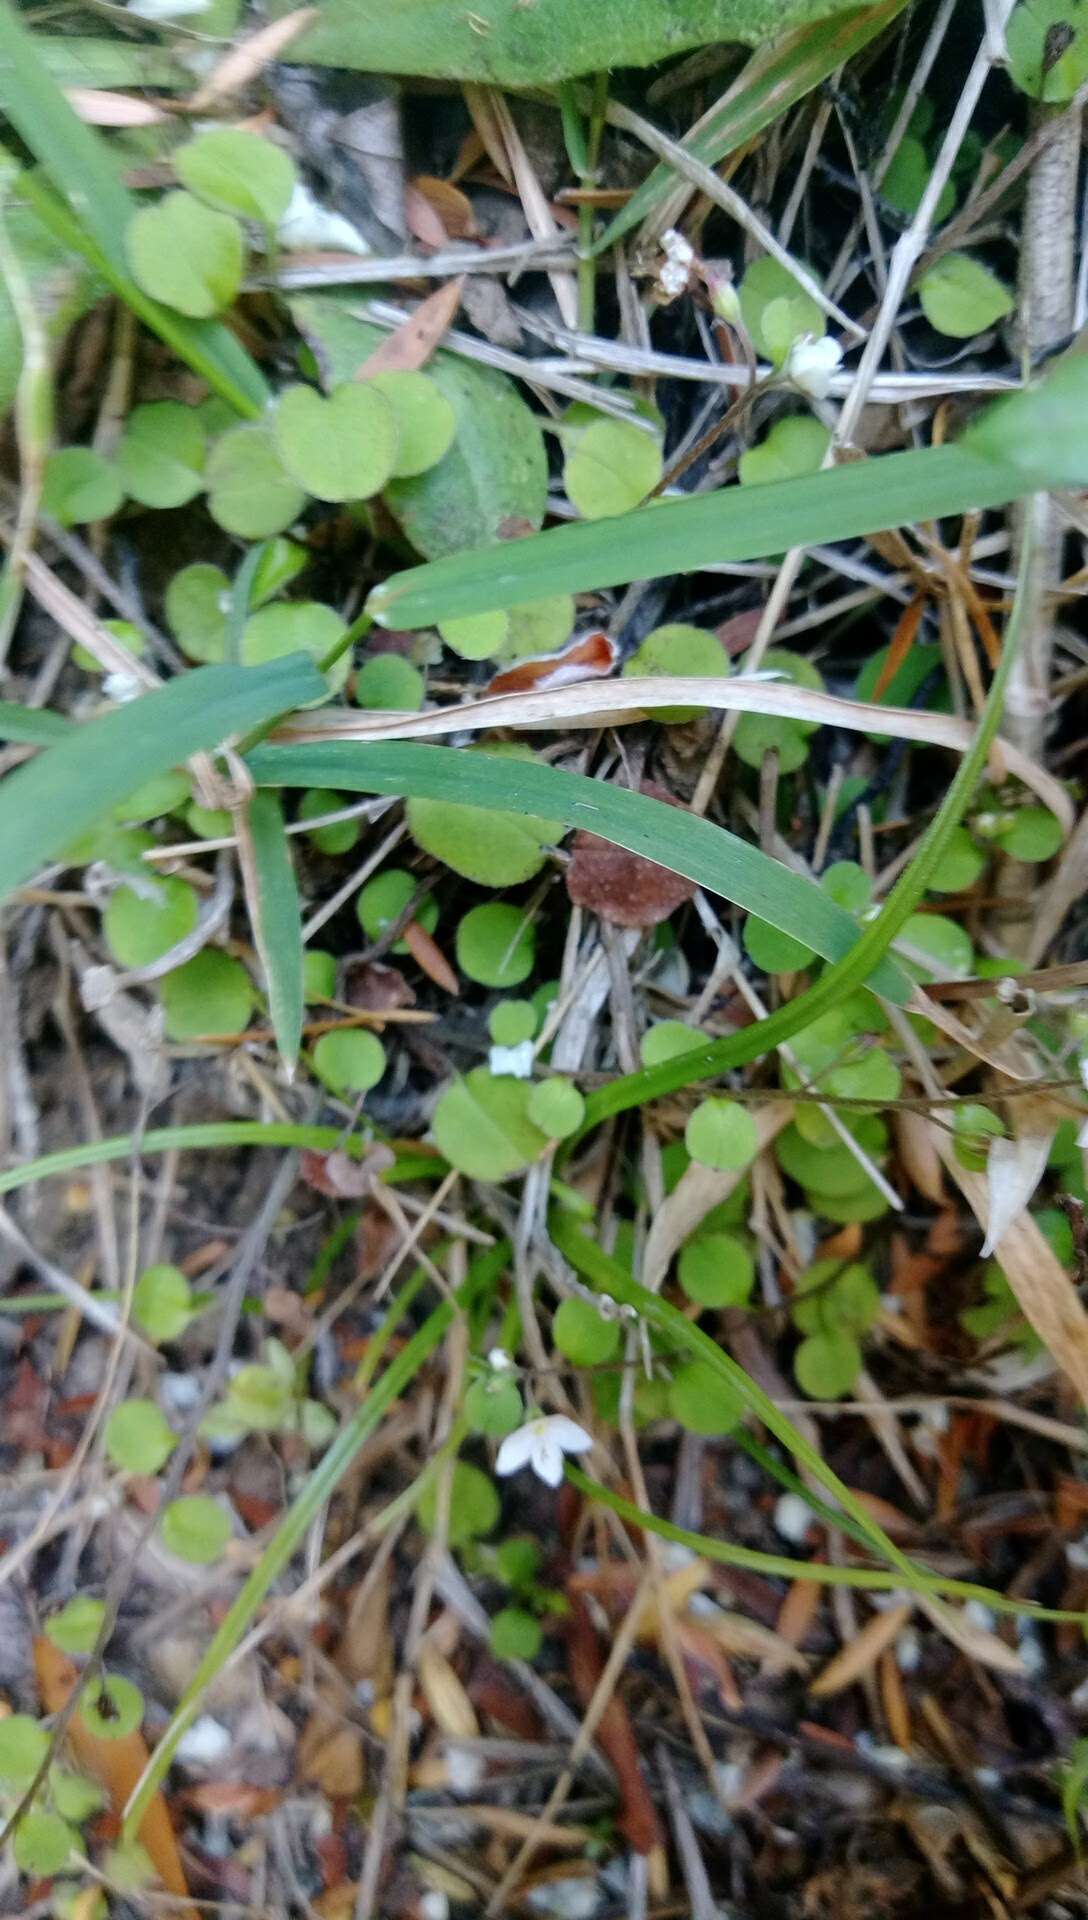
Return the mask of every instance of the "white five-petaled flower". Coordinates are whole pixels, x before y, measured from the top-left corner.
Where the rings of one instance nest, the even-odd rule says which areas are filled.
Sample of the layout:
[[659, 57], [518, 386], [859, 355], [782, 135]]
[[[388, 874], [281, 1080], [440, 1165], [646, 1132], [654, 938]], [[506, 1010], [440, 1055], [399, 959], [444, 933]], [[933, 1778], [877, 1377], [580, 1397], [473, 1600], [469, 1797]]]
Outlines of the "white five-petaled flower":
[[537, 1416], [506, 1437], [501, 1444], [496, 1461], [496, 1471], [503, 1476], [514, 1474], [528, 1465], [549, 1487], [558, 1487], [563, 1476], [563, 1457], [567, 1454], [580, 1454], [592, 1448], [592, 1438], [586, 1431], [565, 1415]]
[[829, 336], [816, 337], [810, 333], [798, 337], [792, 344], [787, 355], [783, 371], [787, 380], [796, 388], [814, 400], [824, 400], [830, 391], [831, 379], [840, 366], [843, 356], [841, 346]]

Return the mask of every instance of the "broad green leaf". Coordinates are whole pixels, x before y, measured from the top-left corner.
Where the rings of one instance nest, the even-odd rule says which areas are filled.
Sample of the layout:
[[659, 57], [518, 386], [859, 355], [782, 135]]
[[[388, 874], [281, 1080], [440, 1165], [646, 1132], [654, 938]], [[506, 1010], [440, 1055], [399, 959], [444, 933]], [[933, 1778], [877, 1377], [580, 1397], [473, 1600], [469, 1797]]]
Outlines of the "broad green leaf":
[[230, 430], [214, 447], [208, 459], [205, 478], [208, 490], [208, 508], [214, 520], [225, 530], [251, 540], [267, 538], [283, 531], [297, 518], [306, 503], [304, 489], [283, 468], [272, 432], [265, 426], [250, 425]]
[[763, 484], [805, 475], [819, 470], [830, 441], [830, 434], [820, 421], [808, 414], [795, 414], [776, 421], [763, 438], [741, 455], [738, 470], [742, 485]]
[[1007, 472], [1018, 494], [1036, 489], [1083, 488], [1088, 482], [1088, 462], [1084, 426], [1088, 404], [1088, 356], [1071, 351], [1039, 382], [1023, 387], [989, 407], [971, 424], [960, 443], [964, 451], [986, 458]]
[[213, 208], [219, 209], [274, 229], [289, 205], [297, 178], [293, 162], [283, 149], [255, 134], [238, 129], [216, 129], [198, 135], [173, 153], [173, 165], [183, 185]]
[[[414, 547], [430, 559], [493, 543], [514, 532], [542, 525], [547, 500], [547, 463], [542, 432], [535, 417], [507, 376], [440, 351], [429, 361], [427, 374], [453, 408], [455, 438], [439, 462], [415, 477], [392, 479], [383, 496]], [[353, 316], [351, 296], [324, 293], [297, 296], [289, 303], [293, 319], [314, 350], [326, 387], [353, 379], [365, 360], [386, 337], [382, 330]]]
[[632, 422], [598, 416], [568, 438], [563, 480], [570, 501], [585, 520], [617, 516], [635, 507], [651, 493], [661, 477], [663, 466], [661, 443], [654, 434]]
[[522, 984], [532, 972], [535, 954], [535, 930], [532, 919], [519, 907], [506, 902], [490, 901], [474, 906], [462, 919], [457, 929], [456, 950], [458, 966], [470, 979], [489, 987], [505, 990]]
[[381, 1042], [375, 1034], [359, 1029], [343, 1029], [322, 1034], [315, 1044], [313, 1059], [316, 1072], [331, 1090], [346, 1096], [365, 1092], [378, 1083], [385, 1069], [385, 1053]]
[[[483, 886], [506, 887], [531, 879], [544, 866], [546, 847], [562, 836], [563, 820], [526, 811], [517, 805], [508, 810], [498, 803], [488, 806], [464, 804], [448, 795], [416, 789], [410, 797], [406, 815], [410, 832], [420, 848], [463, 876]], [[498, 743], [490, 747], [470, 750], [465, 757], [474, 762], [482, 753], [522, 768], [534, 759], [531, 750], [521, 743]]]
[[112, 1464], [122, 1471], [154, 1475], [164, 1465], [178, 1440], [155, 1401], [143, 1399], [124, 1400], [110, 1415], [104, 1430], [104, 1447]]
[[126, 233], [127, 256], [134, 279], [148, 296], [191, 318], [209, 318], [230, 304], [240, 288], [243, 266], [243, 234], [235, 218], [205, 206], [191, 194], [181, 189], [168, 193], [158, 204], [141, 209], [130, 221]]
[[256, 416], [267, 401], [267, 387], [253, 359], [226, 328], [214, 322], [192, 322], [147, 296], [132, 278], [125, 249], [126, 231], [139, 203], [123, 187], [112, 153], [91, 128], [80, 121], [41, 58], [40, 42], [26, 32], [9, 0], [0, 0], [0, 106], [52, 183], [55, 192], [33, 173], [24, 174], [19, 186], [43, 224], [71, 252], [86, 259], [128, 305], [240, 414]]
[[[813, 12], [809, 24], [763, 42], [721, 100], [715, 103], [682, 143], [693, 156], [711, 167], [754, 139], [772, 121], [785, 115], [789, 109], [876, 37], [902, 11], [908, 0], [880, 0], [879, 4], [861, 7], [823, 19]], [[592, 247], [595, 254], [605, 251], [634, 226], [654, 215], [659, 221], [658, 230], [669, 224], [669, 213], [658, 211], [676, 189], [675, 175], [666, 163], [657, 165]], [[680, 183], [680, 206], [692, 190]]]
[[951, 252], [941, 257], [921, 278], [918, 288], [921, 304], [927, 318], [937, 331], [954, 338], [967, 338], [992, 326], [1012, 310], [1013, 298], [1007, 287], [981, 262], [962, 252]]
[[[692, 47], [722, 41], [739, 41], [755, 46], [803, 22], [823, 18], [856, 6], [856, 0], [673, 0], [663, 9], [660, 0], [627, 0], [623, 7], [586, 5], [583, 0], [534, 0], [533, 6], [511, 7], [510, 0], [478, 0], [471, 11], [451, 7], [446, 0], [355, 0], [349, 9], [333, 0], [324, 0], [320, 21], [291, 46], [290, 60], [373, 71], [481, 81], [520, 88], [539, 86], [613, 66], [646, 66]], [[274, 0], [273, 13], [287, 12], [293, 0]]]
[[231, 599], [231, 582], [221, 568], [206, 562], [194, 562], [175, 573], [166, 590], [165, 599], [166, 619], [183, 652], [191, 659], [201, 663], [217, 663], [225, 658], [227, 614]]
[[279, 456], [288, 473], [315, 498], [336, 503], [368, 498], [383, 487], [393, 471], [398, 445], [397, 417], [392, 405], [372, 383], [340, 384], [326, 399], [313, 388], [300, 384], [288, 388], [281, 396], [272, 418]]
[[1088, 76], [1088, 0], [1020, 0], [1013, 10], [1006, 27], [1006, 45], [1011, 77], [1026, 94], [1054, 105], [1068, 102]]
[[[488, 752], [468, 752], [414, 745], [363, 745], [343, 742], [256, 749], [249, 762], [259, 784], [327, 785], [339, 790], [404, 794], [440, 803], [437, 814], [457, 806], [504, 809], [521, 814], [550, 816], [581, 827], [682, 874], [798, 937], [829, 959], [845, 954], [857, 939], [857, 925], [818, 886], [713, 823], [640, 794], [527, 760], [510, 760]], [[871, 984], [892, 999], [902, 1000], [909, 990], [898, 969], [885, 964]]]
[[231, 1521], [225, 1507], [209, 1495], [196, 1494], [181, 1497], [172, 1501], [162, 1510], [159, 1521], [160, 1532], [167, 1549], [190, 1564], [207, 1565], [220, 1557], [231, 1535]]
[[249, 976], [240, 961], [214, 947], [208, 947], [163, 978], [161, 989], [167, 1037], [176, 1042], [186, 1042], [208, 1035], [237, 1034], [247, 1026], [253, 1004], [254, 992]]
[[442, 1095], [435, 1110], [432, 1127], [436, 1143], [448, 1162], [469, 1178], [497, 1182], [525, 1170], [548, 1146], [548, 1138], [528, 1117], [529, 1086], [526, 1082], [504, 1076], [496, 1076], [481, 1067], [454, 1081]]
[[[623, 666], [623, 674], [630, 677], [681, 676], [719, 678], [730, 671], [728, 657], [715, 634], [709, 630], [685, 623], [671, 623], [652, 631]], [[706, 710], [695, 706], [671, 706], [653, 710], [652, 717], [663, 724], [687, 724]]]
[[778, 366], [783, 362], [793, 341], [803, 334], [823, 335], [826, 330], [825, 316], [817, 304], [778, 260], [769, 255], [761, 255], [751, 262], [745, 273], [739, 289], [740, 304], [745, 326], [758, 352]]
[[289, 1077], [293, 1075], [299, 1051], [304, 1010], [301, 909], [279, 798], [269, 792], [258, 792], [249, 803], [248, 822], [254, 869], [247, 895], [254, 936], [263, 969], [276, 1042]]
[[118, 469], [90, 447], [74, 446], [57, 449], [46, 460], [41, 509], [66, 527], [109, 518], [118, 510], [125, 495]]
[[[294, 601], [270, 605], [258, 610], [247, 622], [242, 635], [242, 659], [247, 666], [260, 665], [304, 650], [319, 661], [334, 648], [346, 631], [345, 621], [334, 609], [320, 602]], [[334, 663], [327, 676], [328, 687], [337, 692], [344, 685], [350, 666], [350, 660], [346, 652]]]
[[141, 876], [140, 890], [122, 884], [112, 895], [103, 918], [103, 930], [112, 957], [122, 968], [139, 968], [153, 963], [193, 931], [198, 920], [198, 899], [192, 887], [178, 875], [160, 876]]
[[197, 409], [169, 400], [136, 406], [129, 415], [115, 459], [127, 494], [145, 506], [160, 509], [176, 508], [190, 501], [204, 486], [203, 470], [206, 451], [206, 437]]
[[382, 395], [393, 408], [397, 423], [397, 446], [393, 474], [398, 478], [412, 477], [427, 471], [449, 450], [456, 428], [456, 418], [452, 404], [437, 384], [426, 372], [409, 370], [390, 370], [370, 377], [367, 384]]
[[0, 899], [27, 880], [40, 866], [62, 854], [72, 837], [74, 821], [86, 829], [126, 798], [134, 786], [199, 751], [207, 750], [309, 700], [324, 697], [324, 682], [309, 659], [298, 656], [257, 669], [221, 666], [197, 669], [77, 729], [36, 758], [11, 772], [0, 785]]

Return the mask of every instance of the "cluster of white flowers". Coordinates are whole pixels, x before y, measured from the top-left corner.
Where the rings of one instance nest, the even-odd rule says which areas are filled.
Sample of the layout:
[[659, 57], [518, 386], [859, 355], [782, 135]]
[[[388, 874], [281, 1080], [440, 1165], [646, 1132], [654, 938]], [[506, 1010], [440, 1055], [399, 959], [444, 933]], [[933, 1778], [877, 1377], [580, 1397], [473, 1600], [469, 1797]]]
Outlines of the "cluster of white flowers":
[[686, 291], [695, 257], [693, 248], [683, 235], [671, 228], [662, 236], [662, 246], [665, 258], [658, 274], [658, 289], [670, 301]]

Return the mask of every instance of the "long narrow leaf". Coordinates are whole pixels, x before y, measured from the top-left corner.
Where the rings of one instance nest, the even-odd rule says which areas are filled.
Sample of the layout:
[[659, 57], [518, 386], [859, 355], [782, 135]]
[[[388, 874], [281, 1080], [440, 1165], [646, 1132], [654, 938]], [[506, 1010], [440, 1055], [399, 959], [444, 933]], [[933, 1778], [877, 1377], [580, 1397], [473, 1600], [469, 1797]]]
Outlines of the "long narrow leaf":
[[46, 709], [27, 708], [16, 703], [0, 702], [0, 739], [22, 745], [51, 746], [71, 733], [73, 725], [66, 717]]
[[[460, 616], [518, 605], [564, 592], [587, 591], [714, 565], [768, 557], [792, 547], [827, 543], [1008, 502], [1025, 490], [1024, 476], [1006, 462], [984, 458], [961, 445], [952, 445], [857, 461], [804, 477], [663, 502], [614, 518], [568, 525], [486, 549], [452, 556], [397, 574], [371, 592], [367, 608], [380, 623], [397, 628], [415, 628]], [[1049, 484], [1067, 485], [1064, 465]]]
[[24, 882], [43, 864], [61, 854], [79, 832], [92, 825], [144, 781], [180, 763], [196, 752], [213, 749], [228, 737], [249, 731], [287, 710], [322, 696], [326, 687], [310, 656], [301, 653], [256, 668], [213, 666], [197, 669], [77, 729], [33, 760], [13, 771], [0, 786], [0, 900]]
[[[338, 1148], [350, 1157], [361, 1158], [372, 1145], [369, 1133], [345, 1135], [344, 1128], [305, 1123], [248, 1121], [220, 1121], [153, 1129], [86, 1141], [0, 1172], [0, 1195], [79, 1169], [157, 1153], [275, 1146], [328, 1152]], [[388, 1185], [444, 1176], [448, 1165], [438, 1153], [420, 1148], [401, 1153], [381, 1177]]]
[[[903, 10], [907, 0], [881, 0], [880, 4], [863, 8], [859, 12], [810, 24], [755, 52], [723, 99], [709, 111], [682, 143], [690, 155], [712, 167], [755, 137], [869, 43]], [[595, 243], [594, 254], [607, 250], [635, 226], [671, 202], [676, 183], [672, 170], [664, 163], [655, 168]], [[661, 212], [660, 225], [669, 225], [680, 209], [669, 204]], [[691, 188], [681, 185], [681, 204], [690, 196]]]
[[289, 1077], [293, 1076], [299, 1053], [304, 1010], [302, 925], [299, 898], [280, 802], [274, 793], [258, 791], [249, 802], [247, 823], [249, 844], [243, 859], [247, 896], [255, 939], [264, 972], [276, 1042]]
[[268, 402], [268, 390], [255, 361], [220, 322], [187, 319], [146, 296], [131, 279], [125, 249], [125, 233], [137, 205], [122, 183], [109, 151], [95, 132], [78, 118], [42, 59], [37, 42], [21, 24], [9, 0], [0, 0], [0, 106], [57, 190], [59, 201], [32, 175], [25, 175], [19, 184], [49, 227], [91, 262], [125, 302], [241, 414], [255, 418]]
[[[339, 743], [260, 748], [250, 754], [249, 765], [259, 785], [325, 786], [338, 790], [404, 795], [559, 819], [569, 826], [581, 827], [687, 877], [796, 937], [830, 960], [843, 957], [859, 939], [856, 923], [811, 881], [711, 822], [641, 794], [543, 765], [426, 745]], [[896, 968], [885, 962], [870, 982], [876, 990], [901, 1003], [909, 996], [910, 986]]]

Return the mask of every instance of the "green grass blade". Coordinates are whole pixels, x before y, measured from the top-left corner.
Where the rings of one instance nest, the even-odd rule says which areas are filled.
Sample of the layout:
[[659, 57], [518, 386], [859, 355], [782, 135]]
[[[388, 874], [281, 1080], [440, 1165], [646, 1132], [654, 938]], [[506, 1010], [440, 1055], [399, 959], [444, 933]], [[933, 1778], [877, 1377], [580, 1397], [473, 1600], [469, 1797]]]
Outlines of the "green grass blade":
[[[373, 1144], [370, 1135], [344, 1133], [344, 1128], [305, 1123], [245, 1121], [224, 1121], [156, 1128], [84, 1142], [0, 1171], [0, 1195], [48, 1178], [62, 1176], [76, 1170], [169, 1151], [181, 1151], [284, 1147], [320, 1152], [341, 1151], [353, 1158], [363, 1158]], [[400, 1154], [384, 1177], [392, 1184], [412, 1179], [440, 1178], [448, 1170], [445, 1160], [437, 1154], [421, 1152]]]
[[[457, 1314], [467, 1311], [484, 1290], [494, 1286], [508, 1262], [509, 1248], [502, 1243], [476, 1258], [464, 1283], [430, 1314], [393, 1360], [327, 1450], [300, 1492], [218, 1627], [126, 1811], [126, 1834], [135, 1834], [152, 1795], [164, 1777], [181, 1738], [198, 1711], [203, 1695], [247, 1630], [276, 1579], [284, 1571], [313, 1522], [392, 1403], [405, 1392], [452, 1325]], [[393, 1299], [386, 1320], [397, 1315], [397, 1299]]]
[[[666, 1540], [684, 1545], [704, 1559], [752, 1571], [770, 1577], [871, 1591], [901, 1591], [905, 1584], [904, 1575], [859, 1567], [840, 1567], [821, 1561], [808, 1562], [740, 1547], [677, 1525], [648, 1512], [595, 1481], [569, 1461], [565, 1465], [568, 1480], [588, 1498], [610, 1509], [626, 1522]], [[983, 1603], [996, 1612], [1047, 1622], [1075, 1621], [1083, 1625], [1088, 1619], [1083, 1612], [1049, 1608], [1039, 1603], [1014, 1599], [983, 1585], [930, 1574], [918, 1568], [910, 1588], [912, 1592]]]
[[[800, 939], [828, 959], [840, 959], [859, 939], [856, 923], [813, 882], [713, 823], [641, 794], [540, 764], [417, 744], [330, 742], [258, 749], [249, 756], [249, 765], [259, 785], [327, 786], [339, 790], [405, 795], [560, 819], [569, 826], [581, 827], [681, 874]], [[892, 999], [909, 998], [909, 984], [896, 968], [885, 964], [871, 984]]]
[[227, 738], [263, 724], [285, 711], [323, 696], [326, 685], [309, 655], [301, 653], [256, 668], [213, 666], [196, 669], [75, 730], [33, 760], [17, 768], [0, 784], [0, 900], [28, 879], [42, 865], [62, 854], [77, 832], [88, 828], [148, 779], [179, 764], [194, 753], [215, 748]]
[[[399, 628], [414, 628], [473, 613], [506, 608], [564, 592], [588, 591], [712, 565], [768, 557], [793, 547], [834, 542], [978, 508], [1003, 506], [1025, 489], [1022, 476], [1007, 463], [989, 460], [961, 446], [953, 445], [857, 461], [799, 478], [670, 500], [610, 519], [572, 524], [403, 571], [371, 590], [367, 608], [380, 623]], [[1052, 484], [1069, 484], [1060, 474]]]
[[73, 723], [64, 716], [45, 709], [27, 708], [16, 703], [0, 702], [0, 739], [17, 744], [48, 747], [67, 737], [72, 732]]
[[0, 0], [0, 108], [38, 161], [60, 197], [59, 201], [32, 175], [23, 175], [19, 185], [52, 232], [90, 261], [124, 301], [243, 416], [256, 417], [268, 402], [269, 392], [255, 361], [220, 322], [191, 320], [146, 297], [131, 279], [125, 248], [125, 232], [137, 205], [122, 183], [111, 154], [94, 130], [78, 118], [43, 60], [37, 43], [21, 24], [9, 0]]
[[267, 791], [255, 793], [248, 807], [248, 825], [252, 854], [252, 876], [246, 869], [249, 863], [243, 860], [249, 908], [257, 948], [263, 966], [276, 1042], [289, 1077], [293, 1077], [299, 1053], [304, 1012], [302, 923], [298, 891], [280, 804], [275, 794]]
[[[883, 0], [878, 4], [847, 15], [813, 23], [756, 52], [723, 100], [683, 142], [689, 154], [712, 167], [754, 138], [868, 44], [903, 10], [907, 0]], [[657, 165], [592, 248], [595, 255], [611, 247], [635, 226], [651, 216], [671, 193], [676, 177], [665, 163]]]

